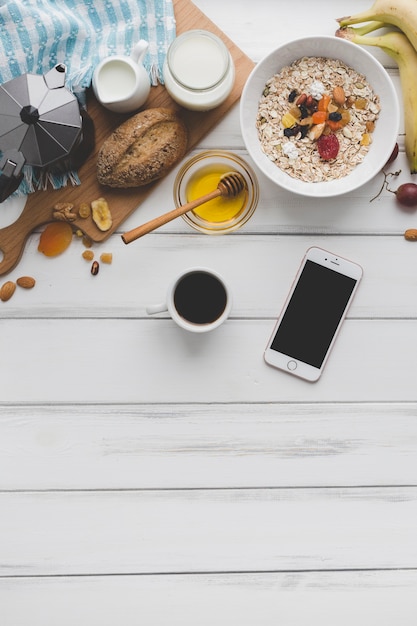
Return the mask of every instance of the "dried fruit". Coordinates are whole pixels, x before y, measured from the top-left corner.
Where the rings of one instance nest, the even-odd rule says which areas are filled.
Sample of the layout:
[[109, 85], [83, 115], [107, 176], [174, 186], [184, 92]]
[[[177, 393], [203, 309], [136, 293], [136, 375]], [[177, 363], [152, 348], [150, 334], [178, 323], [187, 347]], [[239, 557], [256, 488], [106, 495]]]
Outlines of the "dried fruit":
[[21, 287], [26, 289], [30, 289], [34, 287], [36, 282], [34, 278], [30, 276], [20, 276], [16, 281], [17, 285]]
[[329, 120], [333, 121], [338, 122], [342, 119], [342, 116], [340, 112], [337, 111], [329, 113]]
[[324, 111], [315, 111], [312, 116], [312, 120], [313, 124], [320, 124], [326, 121], [327, 117], [327, 113]]
[[363, 110], [366, 108], [367, 104], [367, 100], [364, 98], [357, 98], [354, 103], [355, 108], [359, 110]]
[[338, 153], [340, 145], [337, 136], [333, 134], [327, 135], [321, 135], [318, 140], [317, 143], [318, 150], [321, 158], [325, 160], [330, 160], [335, 159]]
[[372, 140], [370, 134], [368, 133], [363, 133], [362, 137], [360, 141], [360, 145], [363, 146], [368, 146], [370, 145]]
[[281, 121], [284, 128], [290, 128], [294, 126], [297, 122], [297, 119], [290, 113], [288, 112], [283, 115]]
[[38, 247], [38, 250], [49, 257], [57, 256], [66, 250], [71, 242], [73, 233], [72, 228], [68, 222], [62, 221], [49, 223], [41, 234]]
[[346, 109], [342, 109], [344, 108], [340, 109], [339, 110], [341, 117], [340, 123], [341, 121], [342, 126], [344, 126], [349, 123], [351, 119], [351, 115], [349, 111]]
[[103, 263], [110, 264], [112, 263], [112, 253], [105, 252], [100, 255], [100, 259]]
[[331, 102], [328, 106], [328, 113], [333, 113], [338, 111], [339, 109], [339, 108], [336, 104], [332, 103]]
[[294, 101], [297, 96], [297, 92], [295, 89], [291, 91], [288, 97], [288, 99], [290, 103], [294, 102]]
[[409, 241], [417, 241], [417, 229], [407, 229], [404, 234], [405, 239]]
[[83, 245], [87, 248], [91, 248], [92, 244], [93, 246], [93, 242], [92, 240], [88, 235], [84, 234], [82, 237], [82, 241]]
[[94, 258], [94, 252], [91, 250], [86, 250], [82, 253], [82, 257], [86, 260], [91, 262]]
[[323, 94], [321, 98], [318, 102], [318, 111], [327, 111], [329, 105], [331, 100], [330, 96], [327, 94]]
[[8, 301], [13, 295], [16, 289], [16, 283], [12, 281], [7, 281], [1, 286], [0, 291], [0, 300], [4, 302]]
[[112, 218], [109, 206], [105, 198], [99, 198], [91, 202], [92, 216], [93, 220], [97, 226], [101, 231], [106, 231], [110, 229], [112, 225]]
[[93, 261], [91, 268], [91, 274], [93, 275], [97, 275], [99, 271], [99, 264], [97, 261]]
[[78, 213], [81, 218], [85, 219], [90, 216], [91, 212], [91, 208], [89, 204], [85, 202], [84, 202], [82, 203], [81, 203], [78, 209]]
[[327, 124], [330, 130], [334, 132], [342, 128], [344, 124], [342, 120], [342, 115], [339, 111], [335, 111], [330, 113], [328, 117]]

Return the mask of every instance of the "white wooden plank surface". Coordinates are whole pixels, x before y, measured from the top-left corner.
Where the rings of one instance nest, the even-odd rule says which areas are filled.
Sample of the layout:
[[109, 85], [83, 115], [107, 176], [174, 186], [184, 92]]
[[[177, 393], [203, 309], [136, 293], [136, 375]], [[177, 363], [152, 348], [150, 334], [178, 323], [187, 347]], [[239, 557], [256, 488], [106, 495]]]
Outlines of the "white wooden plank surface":
[[313, 403], [230, 404], [102, 405], [11, 405], [0, 416], [0, 490], [142, 489], [193, 488], [338, 486], [417, 485], [417, 403], [355, 403], [322, 405]]
[[[104, 403], [249, 402], [335, 402], [416, 401], [415, 373], [417, 369], [417, 320], [346, 320], [320, 381], [311, 385], [266, 365], [263, 360], [263, 351], [273, 327], [270, 320], [228, 320], [209, 337], [190, 334], [178, 328], [172, 320], [40, 319], [31, 321], [10, 319], [7, 324], [7, 331], [0, 334], [3, 351], [9, 356], [1, 371], [0, 394], [3, 402], [46, 403]], [[14, 349], [19, 342], [24, 348], [24, 356]]]
[[415, 571], [351, 572], [297, 572], [250, 574], [215, 574], [151, 576], [57, 577], [13, 579], [0, 579], [0, 620], [9, 626], [26, 626], [29, 614], [31, 623], [38, 623], [44, 626], [87, 624], [94, 626], [113, 626], [121, 623], [125, 626], [144, 624], [148, 626], [196, 624], [200, 626], [211, 626], [215, 624], [238, 624], [244, 626], [283, 624], [287, 626], [303, 626], [307, 623], [325, 626], [349, 626], [366, 623], [372, 626], [414, 626], [417, 611], [416, 596], [417, 575]]
[[0, 498], [1, 517], [0, 522], [0, 575], [61, 575], [269, 571], [316, 570], [352, 569], [375, 569], [414, 568], [416, 561], [415, 522], [417, 514], [417, 487], [308, 489], [233, 489], [133, 491], [128, 490], [81, 492], [1, 493]]
[[[349, 311], [349, 318], [415, 318], [417, 310], [417, 243], [405, 241], [403, 231], [388, 235], [363, 235], [358, 237], [307, 233], [300, 235], [268, 235], [236, 234], [229, 237], [210, 237], [190, 235], [182, 240], [184, 245], [176, 247], [177, 234], [149, 235], [132, 247], [126, 247], [119, 238], [96, 249], [97, 258], [104, 248], [113, 251], [113, 264], [109, 266], [102, 265], [98, 277], [90, 276], [90, 265], [81, 256], [83, 247], [76, 241], [61, 258], [40, 260], [39, 269], [33, 273], [33, 260], [36, 256], [37, 237], [33, 237], [28, 246], [28, 254], [8, 278], [14, 280], [20, 275], [34, 274], [38, 282], [32, 291], [17, 290], [10, 301], [0, 304], [1, 318], [81, 318], [149, 318], [145, 310], [147, 305], [164, 300], [168, 284], [182, 269], [195, 265], [205, 265], [222, 273], [229, 283], [233, 296], [233, 318], [273, 319], [278, 316], [300, 262], [308, 246], [317, 245], [358, 262], [364, 267], [364, 277]], [[414, 222], [409, 218], [408, 226], [417, 225], [417, 214]]]

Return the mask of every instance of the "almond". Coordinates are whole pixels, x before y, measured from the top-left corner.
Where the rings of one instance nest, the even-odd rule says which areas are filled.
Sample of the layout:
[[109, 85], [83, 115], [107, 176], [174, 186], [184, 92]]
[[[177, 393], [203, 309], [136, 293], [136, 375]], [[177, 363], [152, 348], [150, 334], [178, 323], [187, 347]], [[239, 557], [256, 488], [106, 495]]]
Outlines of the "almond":
[[346, 98], [345, 93], [343, 87], [339, 86], [336, 86], [333, 90], [333, 99], [335, 103], [339, 105], [343, 105], [345, 102]]
[[416, 241], [417, 239], [417, 229], [411, 228], [412, 229], [407, 229], [404, 234], [405, 239], [409, 241]]
[[4, 302], [9, 300], [13, 295], [15, 291], [16, 287], [16, 283], [12, 281], [7, 281], [1, 286], [0, 291], [0, 300]]
[[26, 289], [30, 289], [34, 287], [36, 282], [34, 278], [29, 276], [22, 276], [17, 279], [16, 282], [19, 286]]
[[314, 125], [308, 132], [308, 136], [312, 141], [316, 141], [322, 134], [325, 128], [326, 124], [324, 123]]

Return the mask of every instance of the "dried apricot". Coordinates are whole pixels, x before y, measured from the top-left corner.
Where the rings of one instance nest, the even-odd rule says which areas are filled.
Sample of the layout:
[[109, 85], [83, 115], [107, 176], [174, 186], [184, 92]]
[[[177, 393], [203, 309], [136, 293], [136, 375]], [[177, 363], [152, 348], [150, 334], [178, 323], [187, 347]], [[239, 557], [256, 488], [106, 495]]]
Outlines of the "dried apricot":
[[71, 243], [73, 234], [72, 228], [68, 222], [53, 222], [48, 224], [41, 234], [38, 247], [38, 251], [49, 257], [57, 256], [66, 250]]
[[326, 121], [327, 117], [327, 113], [324, 111], [316, 111], [318, 112], [314, 112], [312, 116], [312, 120], [314, 124], [320, 124]]
[[323, 94], [323, 95], [319, 101], [318, 104], [318, 111], [327, 111], [329, 103], [331, 102], [331, 99], [329, 95], [327, 94]]
[[342, 122], [340, 120], [336, 121], [330, 119], [326, 121], [329, 128], [330, 128], [332, 132], [334, 132], [342, 128], [343, 126]]

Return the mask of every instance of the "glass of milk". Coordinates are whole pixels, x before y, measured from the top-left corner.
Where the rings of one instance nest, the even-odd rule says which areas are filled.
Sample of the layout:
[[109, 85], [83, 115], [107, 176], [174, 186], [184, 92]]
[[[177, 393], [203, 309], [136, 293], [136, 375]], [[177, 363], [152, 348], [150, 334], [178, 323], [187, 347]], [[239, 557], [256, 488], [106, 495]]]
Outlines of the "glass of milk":
[[202, 111], [212, 109], [224, 102], [231, 93], [235, 78], [235, 70], [232, 58], [226, 45], [218, 36], [206, 30], [194, 29], [185, 32], [177, 37], [171, 44], [167, 53], [163, 71], [165, 87], [174, 101], [188, 109]]

